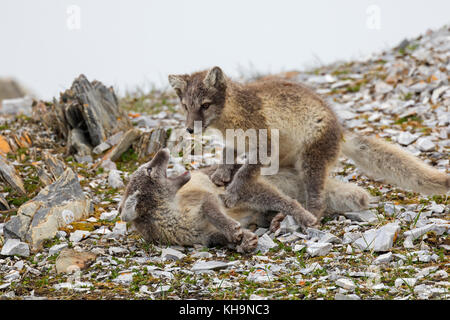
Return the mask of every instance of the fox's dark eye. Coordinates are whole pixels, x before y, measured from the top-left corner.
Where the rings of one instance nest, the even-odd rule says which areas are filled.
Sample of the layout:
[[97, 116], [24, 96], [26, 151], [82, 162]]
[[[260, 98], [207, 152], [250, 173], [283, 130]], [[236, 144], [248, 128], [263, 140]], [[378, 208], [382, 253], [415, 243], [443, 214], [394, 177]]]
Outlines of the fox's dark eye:
[[150, 168], [147, 168], [147, 174], [150, 175], [152, 171], [152, 167], [148, 167]]
[[205, 103], [201, 105], [201, 108], [205, 110], [209, 108], [210, 107], [210, 103]]

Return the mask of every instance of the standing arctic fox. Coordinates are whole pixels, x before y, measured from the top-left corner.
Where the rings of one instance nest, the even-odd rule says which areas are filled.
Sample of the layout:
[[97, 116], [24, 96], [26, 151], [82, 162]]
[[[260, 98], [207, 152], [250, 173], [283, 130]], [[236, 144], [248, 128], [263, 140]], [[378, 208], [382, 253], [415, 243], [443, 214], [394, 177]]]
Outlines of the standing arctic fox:
[[[168, 149], [161, 149], [151, 161], [139, 167], [131, 176], [119, 207], [119, 212], [123, 221], [131, 222], [146, 241], [160, 243], [184, 245], [202, 244], [206, 246], [223, 245], [230, 245], [241, 252], [251, 252], [256, 248], [258, 240], [256, 235], [244, 228], [269, 227], [273, 230], [278, 227], [280, 218], [272, 220], [275, 215], [283, 217], [286, 213], [295, 216], [302, 213], [300, 202], [304, 201], [304, 191], [298, 174], [294, 168], [280, 170], [276, 175], [266, 176], [253, 175], [247, 179], [247, 195], [237, 207], [225, 208], [219, 198], [225, 191], [223, 187], [216, 186], [210, 179], [210, 175], [215, 171], [216, 167], [210, 167], [185, 173], [175, 177], [167, 177]], [[362, 188], [346, 183], [335, 181], [325, 185], [326, 212], [343, 212], [366, 209], [366, 205], [359, 200], [368, 196]], [[302, 221], [301, 227], [307, 227], [317, 222], [313, 215], [297, 217]], [[349, 200], [344, 204], [338, 201], [343, 194]], [[276, 193], [272, 192], [271, 186], [276, 186]]]
[[[227, 77], [218, 66], [209, 70], [183, 75], [169, 75], [169, 82], [176, 92], [187, 115], [186, 124], [188, 131], [193, 133], [194, 121], [201, 121], [203, 129], [210, 127], [218, 129], [225, 135], [225, 129], [279, 129], [279, 164], [281, 168], [295, 168], [304, 184], [306, 209], [320, 219], [325, 210], [324, 191], [329, 171], [335, 163], [340, 152], [349, 157], [370, 176], [418, 192], [429, 194], [443, 194], [448, 192], [450, 187], [450, 177], [427, 165], [399, 147], [375, 138], [354, 135], [344, 131], [330, 107], [313, 91], [298, 83], [280, 79], [261, 80], [245, 84], [238, 83]], [[245, 183], [236, 178], [227, 186], [227, 193], [222, 197], [226, 206], [234, 206], [244, 194], [240, 189]], [[232, 165], [222, 164], [211, 177], [216, 185], [223, 185], [231, 180]], [[248, 175], [245, 171], [252, 170], [250, 165], [243, 165], [237, 174], [244, 177]]]

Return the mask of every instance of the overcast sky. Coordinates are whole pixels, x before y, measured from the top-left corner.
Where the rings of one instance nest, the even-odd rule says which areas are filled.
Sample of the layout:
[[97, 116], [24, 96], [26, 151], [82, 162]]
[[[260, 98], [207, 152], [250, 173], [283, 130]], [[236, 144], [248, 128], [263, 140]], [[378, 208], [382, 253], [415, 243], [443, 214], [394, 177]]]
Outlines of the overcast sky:
[[415, 37], [430, 28], [434, 29], [449, 23], [450, 0], [397, 0], [393, 1], [339, 0], [292, 1], [236, 0], [219, 1], [207, 0], [140, 0], [115, 1], [111, 0], [0, 0], [0, 77], [9, 76], [15, 77], [43, 98], [48, 99], [68, 87], [76, 76], [83, 72], [90, 80], [95, 78], [108, 85], [114, 85], [120, 92], [153, 83], [157, 86], [167, 86], [167, 74], [191, 72], [217, 65], [221, 66], [225, 72], [233, 76], [237, 75], [240, 68], [247, 69], [251, 67], [262, 72], [301, 69], [337, 60], [357, 58], [398, 44], [402, 39]]

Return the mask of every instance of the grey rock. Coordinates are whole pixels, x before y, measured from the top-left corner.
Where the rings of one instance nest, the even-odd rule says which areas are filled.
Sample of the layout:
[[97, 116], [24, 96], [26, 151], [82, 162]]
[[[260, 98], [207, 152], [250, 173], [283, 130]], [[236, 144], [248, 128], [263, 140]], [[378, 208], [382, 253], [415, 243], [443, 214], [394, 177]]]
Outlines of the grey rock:
[[3, 246], [0, 254], [10, 256], [15, 255], [27, 257], [30, 255], [30, 250], [28, 244], [20, 241], [21, 240], [15, 239], [8, 239]]
[[122, 272], [124, 273], [120, 273], [114, 280], [113, 278], [113, 282], [119, 283], [125, 285], [129, 285], [133, 280], [133, 274], [130, 272]]
[[319, 263], [315, 262], [308, 265], [304, 268], [302, 268], [298, 271], [304, 275], [306, 275], [317, 270], [322, 270], [323, 268]]
[[167, 260], [180, 260], [187, 256], [186, 255], [179, 251], [171, 248], [167, 248], [163, 249], [161, 254], [161, 258]]
[[1, 155], [0, 156], [0, 180], [2, 180], [9, 184], [10, 186], [21, 194], [26, 196], [26, 193], [23, 182], [21, 178], [17, 173], [14, 167], [8, 163], [6, 159]]
[[394, 239], [400, 230], [400, 226], [396, 223], [390, 223], [378, 229], [372, 229], [367, 231], [363, 234], [361, 238], [357, 239], [353, 244], [363, 251], [370, 250], [377, 252], [386, 252], [392, 247]]
[[414, 286], [417, 281], [417, 279], [415, 278], [397, 278], [394, 284], [396, 288], [397, 288], [403, 285], [406, 285], [410, 287], [414, 287]]
[[340, 293], [336, 293], [335, 298], [335, 300], [361, 300], [361, 299], [358, 295], [354, 294], [348, 294], [350, 295]]
[[68, 245], [67, 243], [61, 243], [63, 244], [59, 244], [52, 246], [49, 250], [49, 256], [50, 256], [54, 255], [58, 253], [63, 249], [69, 246]]
[[342, 244], [349, 244], [354, 242], [358, 239], [362, 237], [362, 233], [360, 232], [348, 232], [344, 233]]
[[430, 139], [423, 137], [417, 140], [416, 144], [420, 151], [428, 152], [433, 150], [437, 147], [436, 146]]
[[422, 236], [428, 232], [433, 231], [437, 234], [440, 235], [447, 231], [449, 229], [450, 225], [432, 223], [421, 227], [412, 229], [403, 233], [403, 236], [407, 238], [411, 238], [413, 240], [417, 239]]
[[267, 282], [272, 280], [272, 276], [271, 272], [268, 269], [258, 268], [256, 270], [249, 273], [247, 277], [247, 281], [255, 282], [258, 283]]
[[269, 230], [266, 228], [259, 228], [253, 233], [259, 237], [266, 233]]
[[299, 226], [295, 221], [293, 217], [289, 215], [287, 215], [280, 224], [280, 232], [281, 234], [290, 233], [296, 232], [299, 228]]
[[141, 133], [141, 131], [135, 128], [129, 130], [122, 136], [120, 141], [112, 150], [109, 155], [109, 160], [114, 161], [118, 160], [123, 153], [127, 151], [134, 141], [135, 141], [140, 137]]
[[91, 232], [83, 230], [77, 230], [70, 234], [69, 241], [74, 242], [72, 243], [77, 243], [89, 237], [91, 233]]
[[308, 242], [306, 243], [307, 247], [306, 252], [312, 257], [318, 256], [322, 256], [327, 255], [330, 251], [332, 247], [332, 244], [328, 243], [322, 243]]
[[102, 142], [93, 149], [93, 153], [96, 154], [101, 154], [107, 150], [111, 148], [111, 146], [110, 144], [106, 142]]
[[374, 260], [373, 264], [385, 264], [390, 262], [392, 258], [392, 254], [393, 253], [389, 252], [385, 254], [383, 254], [379, 256]]
[[100, 216], [100, 220], [113, 221], [117, 216], [118, 215], [118, 211], [117, 210], [113, 210], [108, 212], [103, 212]]
[[345, 278], [341, 278], [335, 281], [336, 285], [343, 288], [347, 290], [353, 290], [357, 287], [356, 286], [352, 280]]
[[213, 255], [211, 253], [203, 251], [199, 251], [201, 252], [197, 252], [191, 255], [191, 257], [196, 258], [204, 258], [208, 259], [212, 257]]
[[261, 251], [263, 254], [267, 252], [272, 248], [277, 247], [277, 245], [267, 234], [263, 234], [258, 240], [257, 251]]
[[229, 266], [229, 262], [217, 261], [204, 261], [200, 260], [196, 262], [195, 262], [191, 269], [191, 270], [195, 272], [207, 270], [214, 270], [226, 268]]
[[124, 184], [120, 175], [120, 171], [116, 170], [110, 170], [108, 177], [108, 183], [110, 187], [119, 189], [124, 187]]
[[418, 135], [412, 134], [408, 132], [401, 132], [397, 139], [397, 142], [401, 144], [406, 146], [409, 145], [418, 139], [419, 137]]
[[36, 197], [21, 206], [18, 211], [17, 215], [7, 222], [4, 227], [5, 238], [9, 239], [11, 238], [20, 239], [29, 243], [32, 250], [41, 250], [44, 240], [53, 238], [56, 234], [58, 229], [82, 218], [87, 218], [91, 210], [91, 202], [84, 193], [80, 185], [76, 174], [70, 169], [66, 169], [62, 175], [52, 184], [41, 190]]
[[55, 262], [55, 265], [57, 273], [70, 273], [78, 271], [85, 269], [94, 262], [96, 258], [96, 254], [90, 252], [80, 251], [76, 251], [73, 249], [65, 248], [61, 250], [61, 251], [58, 257]]
[[377, 215], [371, 210], [364, 210], [366, 211], [353, 212], [349, 212], [343, 213], [344, 216], [349, 219], [353, 221], [364, 222], [374, 222], [378, 220]]

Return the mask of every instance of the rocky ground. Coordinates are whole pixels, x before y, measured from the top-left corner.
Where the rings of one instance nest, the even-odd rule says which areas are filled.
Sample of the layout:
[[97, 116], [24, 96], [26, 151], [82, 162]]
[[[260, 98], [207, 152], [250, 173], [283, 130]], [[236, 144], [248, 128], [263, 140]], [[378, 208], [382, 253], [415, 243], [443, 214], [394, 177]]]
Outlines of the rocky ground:
[[[146, 243], [117, 216], [117, 207], [128, 176], [145, 160], [132, 147], [119, 155], [115, 161], [105, 160], [103, 152], [115, 144], [111, 142], [91, 157], [77, 159], [68, 153], [64, 139], [38, 122], [25, 110], [25, 115], [3, 115], [0, 120], [0, 147], [4, 160], [14, 167], [22, 183], [9, 179], [5, 168], [0, 191], [3, 209], [0, 214], [0, 297], [8, 299], [321, 299], [449, 299], [449, 201], [446, 195], [427, 197], [368, 179], [348, 159], [342, 158], [333, 174], [339, 179], [355, 183], [367, 189], [373, 197], [370, 210], [326, 217], [320, 229], [309, 229], [302, 234], [288, 217], [275, 234], [258, 228], [259, 242], [258, 251], [251, 255], [243, 255], [225, 248], [205, 248], [161, 247]], [[400, 44], [391, 50], [375, 54], [366, 60], [329, 65], [307, 72], [290, 72], [280, 76], [300, 81], [316, 89], [331, 105], [347, 128], [362, 134], [370, 134], [397, 143], [443, 172], [449, 172], [450, 96], [449, 76], [450, 66], [450, 29], [445, 27]], [[183, 130], [183, 117], [179, 112], [178, 101], [171, 91], [154, 90], [149, 93], [130, 94], [120, 99], [120, 104], [137, 130], [148, 132], [159, 125], [173, 141]], [[30, 210], [36, 211], [55, 200], [55, 194], [65, 194], [66, 187], [71, 197], [71, 202], [87, 210], [76, 217], [62, 214], [66, 222], [51, 239], [41, 241], [38, 251], [31, 244], [7, 238], [9, 220], [20, 215], [23, 219]], [[170, 174], [214, 163], [212, 153], [183, 166], [181, 157], [171, 157]], [[207, 138], [204, 143], [219, 150], [221, 143]], [[29, 234], [30, 239], [40, 239], [38, 234]], [[68, 201], [59, 201], [58, 206], [64, 207]], [[45, 174], [39, 169], [45, 167], [49, 173]]]

